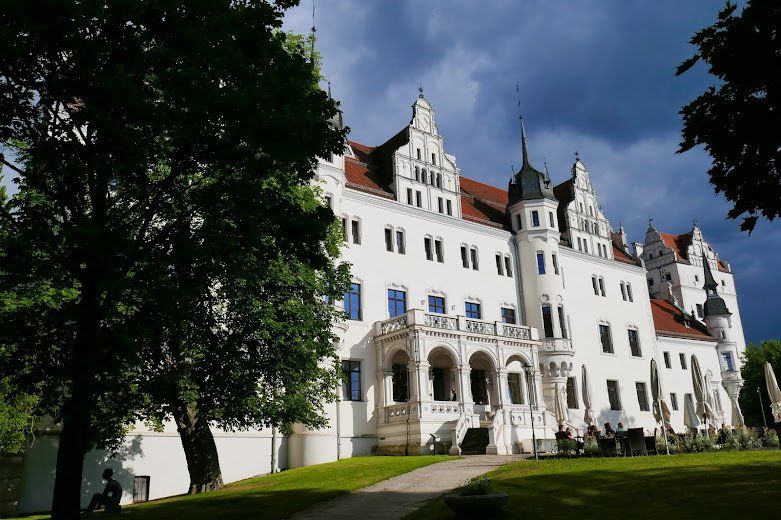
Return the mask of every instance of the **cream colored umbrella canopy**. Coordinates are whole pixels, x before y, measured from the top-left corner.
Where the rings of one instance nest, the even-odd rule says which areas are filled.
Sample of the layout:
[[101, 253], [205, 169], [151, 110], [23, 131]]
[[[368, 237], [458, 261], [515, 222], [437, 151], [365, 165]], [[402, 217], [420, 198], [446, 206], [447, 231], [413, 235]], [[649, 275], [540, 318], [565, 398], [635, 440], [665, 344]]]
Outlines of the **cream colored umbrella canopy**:
[[653, 406], [652, 408], [654, 417], [657, 422], [663, 422], [662, 426], [665, 430], [666, 426], [670, 422], [671, 412], [663, 396], [665, 396], [660, 377], [657, 364], [655, 359], [651, 359], [651, 385], [653, 401]]
[[562, 424], [566, 423], [569, 419], [566, 400], [565, 401], [564, 390], [560, 383], [556, 383], [555, 388], [555, 416], [558, 424]]
[[586, 365], [582, 365], [581, 385], [582, 387], [582, 398], [585, 410], [584, 413], [584, 421], [588, 426], [596, 425], [597, 417], [595, 412], [592, 407], [590, 382], [588, 376]]
[[700, 424], [700, 417], [697, 415], [694, 404], [691, 394], [685, 394], [684, 399], [684, 424], [687, 428], [696, 430]]
[[704, 378], [698, 361], [696, 355], [692, 355], [690, 364], [691, 368], [694, 393], [694, 397], [696, 401], [696, 413], [699, 418], [704, 418], [709, 423], [715, 425], [716, 418], [712, 407], [709, 402], [708, 395], [707, 384]]
[[771, 410], [774, 422], [781, 422], [781, 389], [780, 389], [773, 369], [769, 362], [766, 361], [764, 369], [768, 394], [769, 394]]

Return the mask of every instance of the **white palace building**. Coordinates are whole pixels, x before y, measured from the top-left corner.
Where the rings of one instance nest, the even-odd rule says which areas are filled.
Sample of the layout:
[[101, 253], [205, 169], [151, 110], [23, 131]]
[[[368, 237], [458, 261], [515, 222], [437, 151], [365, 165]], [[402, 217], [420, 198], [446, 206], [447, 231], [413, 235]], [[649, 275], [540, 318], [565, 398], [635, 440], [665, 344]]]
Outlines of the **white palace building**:
[[[582, 161], [576, 158], [568, 178], [557, 184], [531, 164], [522, 131], [522, 166], [504, 190], [462, 176], [455, 156], [447, 152], [430, 103], [421, 95], [413, 102], [411, 122], [379, 147], [350, 142], [342, 155], [319, 161], [317, 175], [326, 200], [344, 225], [343, 260], [352, 264], [352, 286], [344, 301], [346, 320], [335, 325], [344, 378], [340, 401], [329, 405], [330, 426], [322, 431], [299, 428], [287, 438], [270, 431], [215, 432], [224, 479], [229, 482], [283, 468], [320, 463], [358, 455], [428, 453], [436, 449], [505, 454], [531, 451], [533, 434], [541, 448], [547, 447], [561, 421], [583, 433], [586, 429], [582, 377], [586, 367], [592, 407], [600, 429], [605, 422], [654, 431], [659, 426], [652, 414], [650, 361], [657, 360], [674, 430], [684, 431], [684, 408], [692, 396], [691, 359], [695, 354], [710, 388], [718, 425], [741, 421], [736, 399], [742, 385], [738, 362], [745, 346], [733, 272], [695, 225], [687, 234], [671, 235], [649, 226], [644, 243], [629, 244], [622, 227], [615, 232], [601, 208], [590, 173]], [[139, 424], [118, 456], [97, 452], [88, 455], [85, 471], [84, 499], [100, 488], [100, 467], [111, 466], [126, 491], [126, 502], [183, 493], [189, 482], [185, 458], [174, 426], [156, 433]], [[40, 436], [26, 458], [20, 512], [48, 509], [56, 451], [56, 436]]]

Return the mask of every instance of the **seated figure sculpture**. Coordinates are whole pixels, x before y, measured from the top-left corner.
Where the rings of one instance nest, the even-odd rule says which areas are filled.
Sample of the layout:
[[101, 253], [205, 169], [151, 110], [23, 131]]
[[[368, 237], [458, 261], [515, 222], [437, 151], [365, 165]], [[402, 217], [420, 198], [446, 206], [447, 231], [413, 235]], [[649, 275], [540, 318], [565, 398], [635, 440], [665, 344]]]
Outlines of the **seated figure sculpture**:
[[122, 496], [122, 487], [113, 477], [113, 470], [109, 468], [103, 469], [102, 478], [107, 481], [103, 492], [94, 494], [85, 512], [86, 515], [90, 515], [96, 509], [103, 508], [105, 514], [116, 513], [121, 513], [120, 501]]

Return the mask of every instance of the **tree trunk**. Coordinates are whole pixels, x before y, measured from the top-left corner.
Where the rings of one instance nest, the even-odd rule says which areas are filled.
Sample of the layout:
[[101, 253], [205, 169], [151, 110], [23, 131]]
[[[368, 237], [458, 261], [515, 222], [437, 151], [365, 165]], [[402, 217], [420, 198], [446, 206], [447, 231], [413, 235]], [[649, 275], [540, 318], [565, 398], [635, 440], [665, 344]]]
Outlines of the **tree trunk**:
[[81, 403], [77, 402], [71, 397], [65, 407], [57, 454], [56, 472], [52, 506], [52, 520], [67, 520], [77, 518], [80, 513], [81, 489], [83, 473], [83, 463], [86, 451], [86, 444], [85, 433], [89, 428], [89, 416], [85, 414]]
[[189, 495], [223, 488], [223, 483], [216, 445], [211, 431], [209, 427], [207, 419], [199, 414], [195, 406], [182, 406], [176, 417], [177, 427], [185, 454], [190, 478]]

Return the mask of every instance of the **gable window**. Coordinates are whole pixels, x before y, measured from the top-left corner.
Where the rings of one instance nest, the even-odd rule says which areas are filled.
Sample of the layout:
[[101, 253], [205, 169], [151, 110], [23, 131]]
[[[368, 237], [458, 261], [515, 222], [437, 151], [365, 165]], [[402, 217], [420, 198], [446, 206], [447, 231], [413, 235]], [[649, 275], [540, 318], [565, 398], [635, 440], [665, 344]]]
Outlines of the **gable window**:
[[679, 358], [681, 367], [683, 370], [687, 370], [687, 365], [686, 358], [684, 353], [679, 353]]
[[360, 222], [357, 220], [352, 220], [351, 226], [352, 236], [352, 240], [354, 244], [361, 244], [360, 226]]
[[505, 256], [504, 260], [505, 262], [505, 272], [508, 277], [512, 277], [513, 276], [512, 271], [511, 261], [509, 256]]
[[628, 340], [630, 347], [631, 355], [635, 357], [640, 357], [642, 356], [640, 347], [639, 342], [638, 331], [634, 329], [628, 329]]
[[361, 380], [360, 361], [352, 360], [342, 360], [342, 376], [343, 400], [352, 401], [361, 401]]
[[361, 306], [361, 285], [357, 283], [350, 283], [350, 289], [344, 294], [344, 309], [345, 313], [349, 319], [359, 321], [362, 319]]
[[539, 215], [538, 211], [534, 210], [531, 212], [532, 222], [532, 226], [534, 227], [538, 227], [540, 226]]
[[477, 249], [473, 247], [470, 249], [470, 253], [472, 265], [472, 269], [474, 270], [478, 270], [479, 266], [478, 265], [478, 260]]
[[396, 249], [399, 254], [406, 254], [405, 247], [405, 238], [403, 230], [396, 230]]
[[509, 373], [507, 377], [508, 383], [509, 392], [511, 399], [512, 404], [524, 404], [523, 397], [520, 374], [518, 373]]
[[614, 380], [607, 380], [607, 388], [610, 406], [610, 409], [616, 411], [621, 409], [621, 405], [619, 393], [618, 381]]
[[429, 295], [428, 298], [428, 308], [429, 312], [444, 314], [446, 310], [445, 307], [445, 297]]
[[479, 303], [471, 302], [465, 302], [465, 317], [473, 319], [481, 319], [481, 309]]
[[442, 197], [438, 197], [438, 211], [439, 213], [443, 213], [444, 211], [444, 207], [443, 202], [444, 202]]
[[610, 332], [610, 325], [600, 324], [599, 327], [599, 335], [603, 353], [613, 353], [613, 347]]
[[559, 322], [562, 338], [566, 339], [568, 337], [567, 334], [566, 320], [563, 306], [558, 306], [558, 314]]
[[501, 312], [502, 322], [509, 324], [516, 324], [516, 316], [515, 309], [502, 307]]
[[409, 205], [413, 205], [413, 191], [411, 188], [407, 188], [407, 204]]
[[574, 377], [568, 377], [566, 382], [567, 404], [568, 409], [577, 409], [578, 407], [577, 390], [576, 381]]
[[443, 244], [441, 239], [436, 239], [434, 243], [437, 262], [442, 263], [444, 262], [443, 251]]
[[428, 237], [424, 237], [424, 245], [425, 255], [427, 260], [433, 260], [432, 238]]
[[650, 411], [649, 405], [646, 386], [645, 382], [636, 382], [636, 389], [639, 407], [641, 411]]
[[391, 318], [398, 316], [406, 312], [406, 292], [401, 290], [389, 289], [388, 292], [388, 311]]
[[461, 246], [461, 250], [462, 266], [465, 268], [469, 268], [469, 262], [467, 246], [463, 245]]
[[552, 253], [552, 264], [554, 269], [554, 273], [557, 275], [559, 275], [559, 269], [557, 259], [557, 255], [554, 253]]
[[546, 338], [550, 338], [554, 337], [553, 325], [551, 307], [548, 305], [542, 305], [541, 308], [543, 323], [544, 333]]
[[416, 206], [420, 208], [421, 206], [422, 208], [422, 194], [420, 191], [416, 191]]
[[390, 228], [386, 228], [384, 229], [385, 235], [385, 239], [386, 251], [391, 252], [393, 252], [393, 230]]
[[446, 211], [448, 216], [452, 216], [452, 201], [448, 199], [446, 201]]
[[669, 352], [663, 352], [664, 363], [666, 368], [669, 369], [671, 369], [671, 361], [670, 357]]
[[675, 393], [671, 393], [670, 396], [671, 408], [672, 406], [673, 411], [678, 411], [678, 405], [677, 394]]
[[503, 269], [503, 259], [502, 255], [496, 253], [495, 258], [496, 262], [497, 272], [500, 276], [504, 274]]
[[732, 356], [731, 352], [722, 352], [722, 359], [723, 357], [725, 367], [727, 371], [734, 371], [734, 365]]
[[543, 275], [541, 274], [545, 274], [545, 260], [544, 253], [540, 251], [541, 252], [537, 252], [537, 260], [538, 274]]

